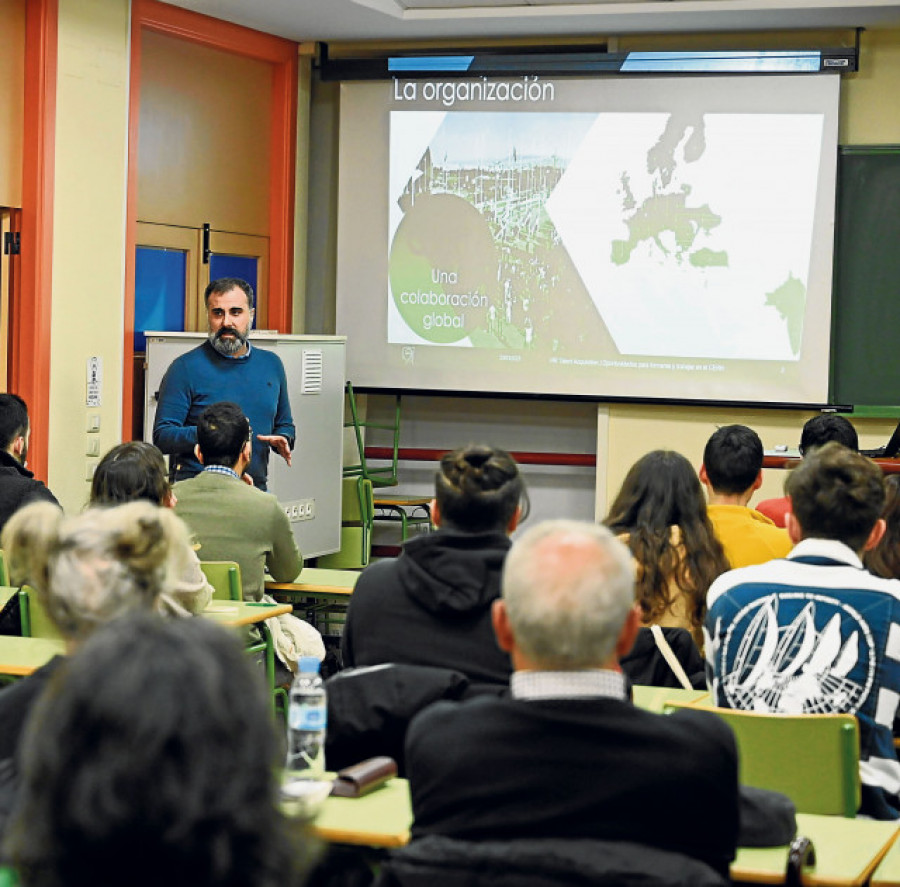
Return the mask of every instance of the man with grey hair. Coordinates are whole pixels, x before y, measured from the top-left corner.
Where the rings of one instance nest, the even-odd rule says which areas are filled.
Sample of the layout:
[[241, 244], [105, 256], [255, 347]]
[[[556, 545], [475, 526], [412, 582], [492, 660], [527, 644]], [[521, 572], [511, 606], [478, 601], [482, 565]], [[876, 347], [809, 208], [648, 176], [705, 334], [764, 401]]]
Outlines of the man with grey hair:
[[617, 659], [629, 651], [640, 625], [640, 612], [634, 601], [634, 571], [628, 550], [604, 527], [573, 521], [548, 521], [530, 529], [513, 544], [505, 564], [501, 597], [493, 604], [493, 624], [499, 646], [510, 655], [514, 669], [509, 696], [482, 696], [462, 702], [442, 702], [425, 709], [409, 726], [405, 756], [414, 812], [413, 838], [436, 835], [472, 841], [565, 838], [631, 841], [699, 859], [726, 876], [738, 836], [737, 752], [732, 732], [721, 720], [706, 713], [685, 709], [665, 717], [633, 707]]

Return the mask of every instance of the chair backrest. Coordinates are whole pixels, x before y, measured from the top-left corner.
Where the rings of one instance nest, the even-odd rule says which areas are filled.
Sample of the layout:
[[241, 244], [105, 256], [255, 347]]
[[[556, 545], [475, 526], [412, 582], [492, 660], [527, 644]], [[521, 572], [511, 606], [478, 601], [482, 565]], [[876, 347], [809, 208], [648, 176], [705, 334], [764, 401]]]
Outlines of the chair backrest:
[[63, 635], [49, 616], [41, 603], [38, 599], [33, 589], [28, 586], [23, 586], [19, 591], [20, 616], [22, 636], [27, 637], [54, 639], [63, 639]]
[[239, 564], [232, 561], [201, 561], [200, 566], [209, 583], [214, 588], [214, 599], [240, 601], [242, 598], [242, 583]]
[[[401, 407], [399, 395], [395, 395], [394, 418], [392, 423], [380, 422], [361, 419], [352, 384], [349, 380], [346, 384], [346, 404], [351, 417], [343, 423], [345, 428], [353, 428], [359, 462], [343, 466], [344, 477], [363, 477], [371, 481], [376, 486], [395, 486], [398, 482], [398, 465]], [[389, 465], [373, 467], [369, 465], [365, 453], [365, 431], [370, 429], [389, 432], [391, 436], [391, 458]]]
[[5, 556], [3, 550], [0, 548], [0, 586], [5, 586], [9, 584], [9, 579]]
[[857, 719], [850, 714], [798, 715], [768, 714], [694, 705], [690, 708], [713, 712], [727, 722], [735, 732], [740, 758], [740, 780], [742, 784], [779, 791], [791, 798], [799, 812], [855, 817], [860, 803], [859, 752], [859, 729]]
[[341, 547], [338, 552], [319, 557], [317, 563], [320, 567], [338, 569], [361, 569], [368, 565], [370, 559], [372, 530], [374, 521], [374, 503], [372, 482], [364, 477], [345, 477], [342, 482], [341, 527]]

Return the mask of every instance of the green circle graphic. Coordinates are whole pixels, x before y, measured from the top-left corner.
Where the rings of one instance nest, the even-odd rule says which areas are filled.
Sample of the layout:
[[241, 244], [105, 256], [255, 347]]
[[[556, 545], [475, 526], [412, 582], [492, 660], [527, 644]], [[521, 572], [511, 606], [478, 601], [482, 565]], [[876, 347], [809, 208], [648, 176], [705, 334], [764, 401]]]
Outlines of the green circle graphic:
[[477, 209], [464, 199], [454, 194], [419, 194], [398, 227], [391, 245], [389, 261], [389, 279], [394, 303], [407, 325], [421, 337], [434, 344], [447, 344], [459, 341], [484, 325], [488, 306], [497, 293], [497, 253], [488, 223]]

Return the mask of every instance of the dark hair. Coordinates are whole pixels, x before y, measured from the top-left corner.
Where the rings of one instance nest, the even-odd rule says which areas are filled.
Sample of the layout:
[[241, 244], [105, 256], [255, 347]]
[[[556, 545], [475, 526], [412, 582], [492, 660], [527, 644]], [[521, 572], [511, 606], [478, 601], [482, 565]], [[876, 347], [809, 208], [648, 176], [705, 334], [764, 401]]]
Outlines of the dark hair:
[[18, 395], [11, 393], [0, 393], [0, 449], [7, 451], [16, 438], [27, 433], [29, 426], [29, 420], [25, 401]]
[[[628, 534], [628, 546], [640, 567], [636, 587], [636, 594], [645, 623], [653, 623], [668, 609], [672, 602], [669, 585], [672, 580], [692, 600], [691, 617], [696, 634], [702, 625], [706, 610], [705, 597], [711, 582], [730, 567], [721, 544], [715, 534], [707, 514], [705, 498], [698, 476], [687, 459], [676, 452], [657, 450], [644, 455], [630, 469], [604, 523], [616, 534]], [[673, 539], [671, 529], [674, 525], [680, 529], [680, 539]]]
[[205, 465], [222, 465], [231, 468], [236, 464], [246, 443], [250, 439], [251, 431], [250, 423], [239, 406], [233, 402], [221, 401], [206, 407], [197, 419], [197, 441]]
[[224, 277], [210, 282], [207, 286], [204, 292], [204, 303], [207, 307], [211, 295], [222, 295], [229, 292], [234, 289], [240, 289], [246, 295], [249, 309], [253, 310], [255, 306], [254, 292], [252, 286], [246, 281], [240, 278], [232, 277]]
[[36, 707], [22, 744], [23, 781], [18, 814], [10, 825], [6, 848], [27, 887], [85, 887], [124, 882], [135, 887], [270, 887], [299, 884], [304, 852], [278, 809], [278, 745], [263, 683], [233, 635], [203, 619], [168, 620], [146, 616], [127, 617], [95, 633], [53, 677]]
[[154, 504], [161, 505], [165, 503], [171, 492], [164, 459], [161, 451], [151, 444], [143, 441], [132, 441], [117, 445], [107, 452], [100, 461], [93, 475], [90, 498], [90, 505], [109, 505], [138, 500], [146, 500]]
[[881, 516], [885, 521], [886, 527], [884, 535], [877, 546], [864, 554], [863, 561], [868, 570], [879, 577], [900, 579], [900, 475], [889, 475], [884, 478], [886, 500]]
[[834, 414], [819, 414], [807, 421], [803, 427], [799, 447], [801, 455], [805, 455], [812, 450], [834, 440], [855, 452], [859, 450], [858, 434], [850, 422], [842, 416]]
[[527, 516], [528, 506], [527, 492], [515, 461], [506, 451], [487, 445], [471, 444], [446, 454], [441, 458], [440, 467], [435, 479], [436, 497], [442, 524], [450, 529], [474, 533], [495, 531], [505, 532], [518, 507], [523, 504], [523, 517]]
[[709, 439], [704, 450], [703, 461], [707, 477], [713, 489], [717, 493], [728, 495], [742, 494], [750, 488], [756, 480], [762, 467], [764, 452], [762, 443], [757, 433], [747, 426], [734, 424], [719, 428]]
[[811, 452], [788, 476], [785, 482], [785, 491], [791, 500], [791, 509], [801, 527], [804, 538], [821, 538], [841, 541], [857, 552], [863, 548], [872, 529], [882, 512], [886, 496], [882, 472], [874, 462], [836, 442], [831, 442]]

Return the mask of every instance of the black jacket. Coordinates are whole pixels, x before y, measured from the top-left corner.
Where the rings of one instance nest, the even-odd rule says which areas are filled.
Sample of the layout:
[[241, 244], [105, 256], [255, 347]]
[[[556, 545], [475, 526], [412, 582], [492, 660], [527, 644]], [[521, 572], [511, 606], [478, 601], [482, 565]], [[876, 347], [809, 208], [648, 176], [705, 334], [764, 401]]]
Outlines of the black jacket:
[[360, 576], [351, 599], [342, 641], [344, 664], [351, 667], [392, 662], [459, 670], [475, 685], [507, 684], [511, 670], [510, 658], [498, 648], [491, 624], [491, 603], [499, 596], [502, 566], [511, 543], [503, 533], [471, 534], [441, 530], [409, 540], [398, 559], [381, 561], [368, 567]]
[[34, 479], [33, 473], [22, 465], [8, 452], [0, 450], [0, 532], [12, 515], [20, 508], [35, 501], [48, 501], [59, 506], [58, 501], [42, 482]]

